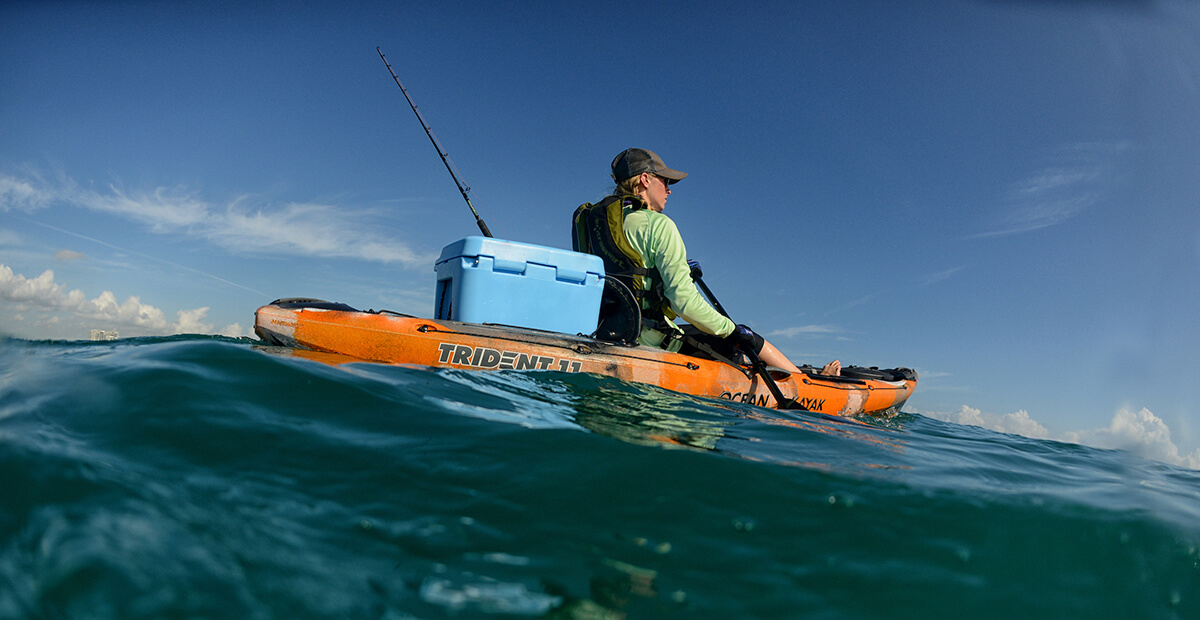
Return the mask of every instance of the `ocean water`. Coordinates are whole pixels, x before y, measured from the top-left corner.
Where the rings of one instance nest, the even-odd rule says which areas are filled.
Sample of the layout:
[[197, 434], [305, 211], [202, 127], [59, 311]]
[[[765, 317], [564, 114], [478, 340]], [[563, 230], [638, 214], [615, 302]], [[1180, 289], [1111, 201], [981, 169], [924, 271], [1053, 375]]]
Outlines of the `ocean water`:
[[1200, 618], [1200, 474], [1119, 452], [1008, 435], [904, 413], [888, 419], [841, 419], [700, 399], [601, 377], [555, 373], [473, 372], [312, 361], [244, 340], [177, 336], [101, 343], [0, 340], [0, 618], [858, 618]]

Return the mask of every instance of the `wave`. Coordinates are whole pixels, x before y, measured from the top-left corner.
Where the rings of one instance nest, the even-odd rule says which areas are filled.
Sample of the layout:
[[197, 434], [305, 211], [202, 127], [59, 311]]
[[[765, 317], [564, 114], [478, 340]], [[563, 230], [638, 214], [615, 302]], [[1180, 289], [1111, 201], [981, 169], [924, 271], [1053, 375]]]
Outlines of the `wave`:
[[880, 616], [1021, 613], [1035, 617], [1091, 614], [1193, 618], [1200, 609], [1200, 474], [1120, 452], [1004, 434], [903, 412], [888, 419], [845, 419], [686, 396], [601, 376], [550, 372], [477, 372], [355, 363], [218, 337], [169, 337], [104, 342], [0, 341], [0, 477], [10, 489], [0, 500], [0, 617], [474, 617], [499, 615], [573, 617], [660, 617], [673, 614], [706, 617]]

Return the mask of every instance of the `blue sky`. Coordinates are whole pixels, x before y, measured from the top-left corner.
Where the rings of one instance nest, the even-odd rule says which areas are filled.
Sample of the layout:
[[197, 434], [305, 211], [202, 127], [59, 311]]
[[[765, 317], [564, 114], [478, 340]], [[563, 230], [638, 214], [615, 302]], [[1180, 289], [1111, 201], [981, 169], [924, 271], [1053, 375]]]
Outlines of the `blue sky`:
[[610, 158], [630, 145], [656, 150], [670, 166], [689, 172], [667, 204], [710, 286], [734, 317], [764, 334], [798, 362], [916, 367], [923, 376], [910, 410], [1024, 434], [1134, 449], [1163, 460], [1200, 467], [1200, 382], [1194, 378], [1200, 334], [1200, 5], [1190, 2], [830, 2], [723, 3], [210, 3], [3, 3], [0, 14], [0, 331], [22, 338], [86, 339], [89, 328], [115, 329], [125, 336], [186, 332], [247, 334], [256, 307], [279, 297], [310, 296], [422, 315], [432, 314], [435, 258], [443, 245], [478, 231], [451, 180], [374, 49], [381, 47], [457, 166], [484, 218], [499, 237], [566, 248], [572, 209], [607, 194]]

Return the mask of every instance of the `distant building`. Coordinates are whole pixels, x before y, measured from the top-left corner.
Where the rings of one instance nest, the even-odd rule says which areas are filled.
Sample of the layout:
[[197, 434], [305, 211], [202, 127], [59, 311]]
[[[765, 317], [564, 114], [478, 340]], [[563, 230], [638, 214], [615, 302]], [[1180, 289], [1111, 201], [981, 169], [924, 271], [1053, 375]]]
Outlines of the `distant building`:
[[96, 329], [92, 329], [90, 332], [90, 340], [95, 341], [105, 341], [116, 340], [120, 337], [117, 331], [112, 331]]

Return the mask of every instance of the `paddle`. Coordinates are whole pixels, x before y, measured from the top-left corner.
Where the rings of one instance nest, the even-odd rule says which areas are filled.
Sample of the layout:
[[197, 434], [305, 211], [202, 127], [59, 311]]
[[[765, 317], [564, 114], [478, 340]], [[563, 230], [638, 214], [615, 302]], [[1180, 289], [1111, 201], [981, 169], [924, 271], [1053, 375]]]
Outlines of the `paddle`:
[[[743, 349], [743, 353], [750, 359], [752, 367], [761, 377], [778, 404], [778, 408], [785, 409], [793, 400], [785, 398], [777, 384], [771, 376], [765, 365], [754, 350], [750, 349]], [[702, 270], [697, 262], [689, 261], [692, 278], [712, 304], [717, 311], [728, 318], [732, 319], [702, 279]]]

